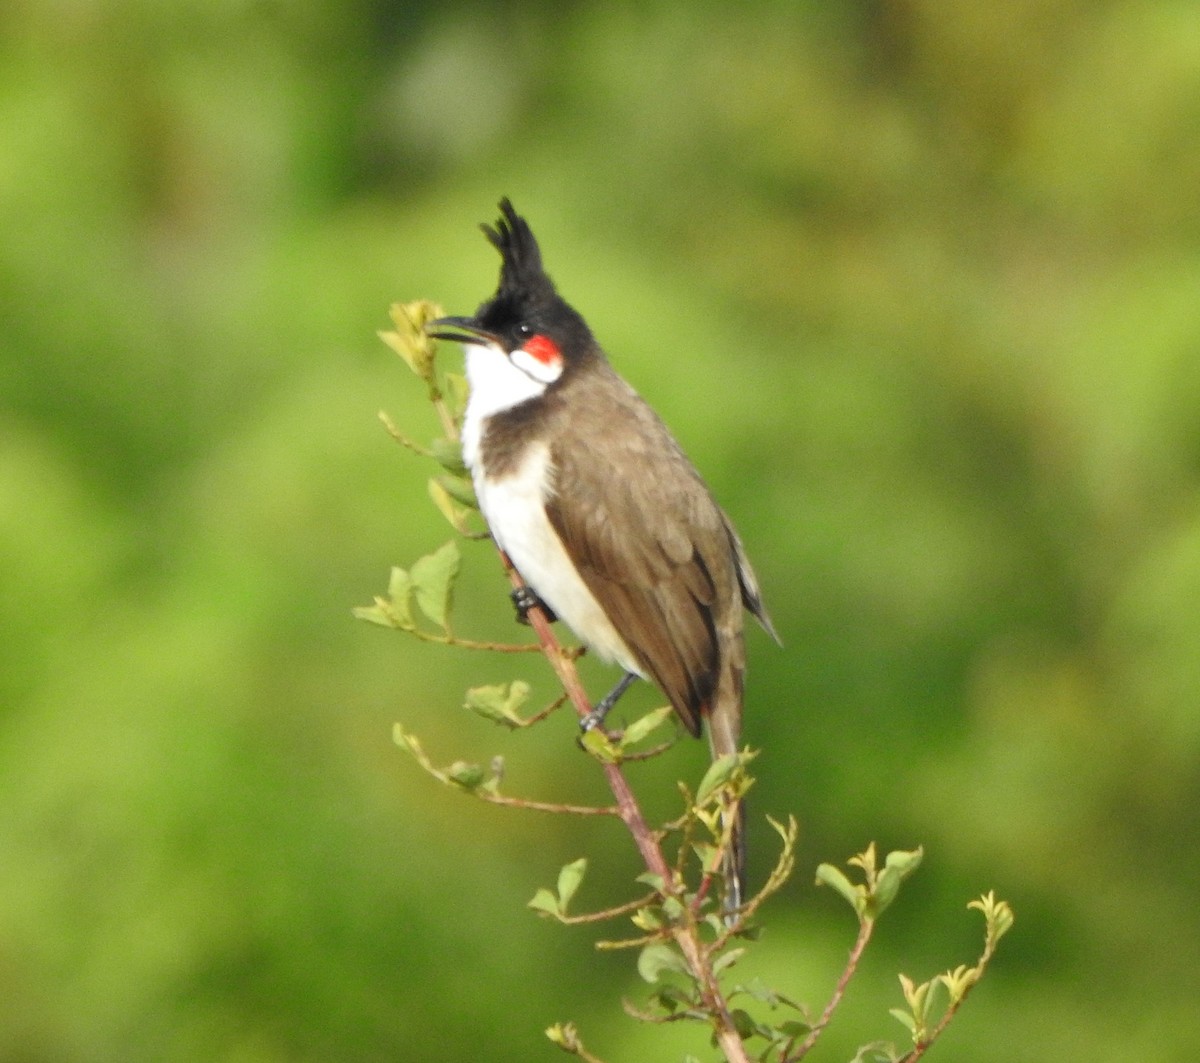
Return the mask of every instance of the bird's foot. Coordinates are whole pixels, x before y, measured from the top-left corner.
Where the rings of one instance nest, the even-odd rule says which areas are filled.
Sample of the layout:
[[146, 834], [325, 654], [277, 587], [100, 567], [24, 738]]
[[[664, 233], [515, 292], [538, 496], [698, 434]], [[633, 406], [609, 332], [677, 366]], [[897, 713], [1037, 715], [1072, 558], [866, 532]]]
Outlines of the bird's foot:
[[603, 726], [604, 722], [612, 708], [629, 687], [638, 677], [635, 673], [626, 672], [611, 691], [588, 713], [581, 718], [580, 725], [581, 731], [585, 733]]
[[550, 623], [557, 621], [557, 616], [530, 587], [523, 585], [516, 588], [510, 593], [510, 597], [516, 610], [516, 618], [518, 623], [529, 625], [529, 611], [535, 608], [540, 608]]
[[601, 712], [599, 705], [580, 719], [580, 731], [585, 734], [603, 726], [604, 720], [607, 714], [607, 710]]

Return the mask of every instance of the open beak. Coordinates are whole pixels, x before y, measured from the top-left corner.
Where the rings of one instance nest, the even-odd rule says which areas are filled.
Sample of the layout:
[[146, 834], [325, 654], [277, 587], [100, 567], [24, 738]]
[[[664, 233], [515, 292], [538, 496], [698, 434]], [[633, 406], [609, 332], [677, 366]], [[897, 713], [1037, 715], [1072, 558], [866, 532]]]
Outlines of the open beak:
[[451, 341], [469, 345], [498, 344], [500, 339], [493, 333], [479, 327], [474, 318], [462, 317], [443, 317], [428, 323], [425, 327], [426, 334], [435, 339]]

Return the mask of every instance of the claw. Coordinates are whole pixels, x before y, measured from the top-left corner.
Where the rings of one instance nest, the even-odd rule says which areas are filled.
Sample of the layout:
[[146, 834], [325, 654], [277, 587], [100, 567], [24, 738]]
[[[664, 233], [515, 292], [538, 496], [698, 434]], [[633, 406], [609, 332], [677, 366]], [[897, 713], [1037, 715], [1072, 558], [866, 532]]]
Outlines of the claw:
[[528, 615], [530, 609], [541, 608], [549, 622], [554, 622], [558, 619], [553, 612], [537, 594], [529, 587], [524, 585], [514, 589], [509, 595], [516, 610], [516, 618], [518, 623], [528, 625], [530, 621]]
[[581, 718], [580, 724], [581, 730], [585, 733], [603, 725], [608, 714], [619, 699], [633, 682], [639, 678], [637, 674], [630, 672], [626, 672], [611, 691], [587, 714]]

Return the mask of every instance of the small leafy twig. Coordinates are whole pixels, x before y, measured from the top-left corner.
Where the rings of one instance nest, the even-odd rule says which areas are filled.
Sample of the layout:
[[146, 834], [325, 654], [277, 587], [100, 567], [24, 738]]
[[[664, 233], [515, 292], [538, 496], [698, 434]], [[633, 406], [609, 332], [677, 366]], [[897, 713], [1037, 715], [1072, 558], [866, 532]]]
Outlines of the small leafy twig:
[[554, 1025], [545, 1030], [545, 1034], [548, 1039], [566, 1052], [580, 1058], [586, 1063], [604, 1063], [601, 1059], [590, 1052], [585, 1048], [576, 1028], [573, 1023], [563, 1023]]
[[[673, 928], [673, 938], [679, 948], [691, 976], [696, 979], [706, 1012], [712, 1018], [715, 1037], [729, 1063], [750, 1063], [748, 1056], [712, 967], [711, 957], [700, 938], [696, 921], [688, 919]], [[629, 831], [650, 873], [661, 881], [666, 892], [674, 892], [672, 875], [655, 831], [650, 828], [633, 793], [618, 764], [599, 758], [600, 765], [617, 803], [617, 813]], [[536, 633], [546, 655], [581, 719], [591, 714], [592, 707], [580, 681], [572, 659], [564, 653], [542, 608], [534, 607], [528, 611], [528, 618]], [[501, 559], [514, 590], [524, 585], [523, 581], [507, 557], [501, 551]]]
[[[994, 892], [989, 892], [966, 906], [981, 912], [985, 920], [985, 940], [983, 952], [973, 966], [961, 965], [953, 970], [945, 972], [932, 981], [917, 985], [905, 975], [899, 977], [909, 1010], [892, 1009], [892, 1014], [909, 1028], [913, 1036], [914, 1047], [899, 1063], [916, 1063], [941, 1035], [952, 1020], [969, 994], [982, 977], [994, 954], [997, 944], [1013, 925], [1014, 915], [1008, 903], [995, 898]], [[948, 995], [948, 1002], [939, 1021], [930, 1029], [928, 1025], [936, 990], [940, 988]]]
[[446, 439], [458, 440], [457, 412], [449, 407], [446, 401], [446, 387], [453, 389], [459, 399], [465, 392], [465, 385], [447, 373], [439, 383], [435, 360], [436, 342], [425, 331], [427, 324], [444, 315], [443, 309], [437, 304], [426, 300], [392, 304], [389, 312], [396, 331], [379, 331], [379, 338], [400, 356], [414, 373], [426, 383], [430, 400], [438, 414]]
[[[387, 596], [376, 596], [371, 606], [354, 608], [353, 615], [357, 618], [382, 626], [400, 630], [422, 641], [456, 647], [502, 653], [517, 653], [542, 652], [539, 643], [512, 644], [461, 638], [452, 632], [449, 619], [452, 605], [454, 584], [460, 568], [461, 557], [456, 543], [448, 542], [436, 551], [419, 559], [409, 570], [396, 566], [391, 569]], [[432, 631], [419, 625], [414, 606], [441, 630]]]
[[713, 951], [720, 951], [745, 923], [749, 922], [760, 907], [789, 881], [794, 869], [796, 844], [798, 839], [799, 825], [795, 817], [790, 814], [785, 825], [768, 816], [768, 823], [780, 836], [783, 842], [777, 862], [766, 882], [753, 897], [744, 904], [739, 912], [739, 920], [731, 927], [726, 925], [712, 945]]
[[863, 919], [860, 924], [858, 935], [831, 997], [818, 1020], [813, 1024], [802, 1044], [793, 1051], [790, 1044], [780, 1058], [780, 1063], [789, 1063], [803, 1058], [814, 1047], [821, 1035], [831, 1022], [834, 1015], [844, 996], [850, 982], [854, 976], [862, 956], [871, 938], [875, 923], [875, 919]]
[[[632, 913], [655, 900], [656, 894], [605, 910], [579, 915], [569, 915], [567, 910], [583, 879], [587, 866], [586, 859], [581, 858], [563, 867], [560, 871], [555, 892], [541, 886], [527, 905], [541, 914], [552, 917], [565, 924], [571, 925], [606, 921]], [[605, 943], [597, 943], [597, 948], [602, 948]]]
[[830, 999], [820, 1017], [811, 1027], [804, 1041], [793, 1051], [790, 1044], [781, 1057], [780, 1063], [791, 1063], [804, 1057], [815, 1045], [832, 1020], [870, 940], [877, 918], [894, 900], [902, 882], [914, 872], [921, 862], [923, 850], [897, 851], [888, 854], [882, 869], [878, 868], [875, 845], [872, 841], [865, 851], [849, 859], [848, 864], [861, 872], [864, 881], [855, 885], [840, 869], [830, 864], [820, 864], [816, 879], [817, 885], [828, 885], [850, 903], [859, 920], [859, 932], [846, 964]]
[[[560, 921], [566, 924], [580, 924], [607, 921], [634, 913], [653, 901], [655, 895], [649, 895], [611, 908], [579, 915], [562, 917]], [[605, 951], [621, 947], [621, 945], [606, 941], [596, 941], [595, 946], [598, 951]]]
[[520, 710], [528, 700], [531, 690], [530, 684], [521, 680], [515, 680], [507, 684], [487, 685], [471, 688], [467, 692], [464, 707], [485, 719], [513, 730], [524, 729], [533, 726], [547, 718], [566, 703], [566, 695], [562, 694], [540, 711], [527, 716], [521, 715]]
[[514, 797], [499, 793], [498, 789], [502, 775], [503, 763], [497, 757], [488, 770], [479, 764], [457, 761], [444, 768], [438, 768], [427, 756], [418, 738], [397, 723], [393, 729], [394, 740], [399, 747], [410, 754], [427, 773], [442, 783], [473, 795], [490, 803], [503, 806], [556, 814], [594, 816], [617, 816], [619, 810], [613, 806], [589, 806], [544, 802]]

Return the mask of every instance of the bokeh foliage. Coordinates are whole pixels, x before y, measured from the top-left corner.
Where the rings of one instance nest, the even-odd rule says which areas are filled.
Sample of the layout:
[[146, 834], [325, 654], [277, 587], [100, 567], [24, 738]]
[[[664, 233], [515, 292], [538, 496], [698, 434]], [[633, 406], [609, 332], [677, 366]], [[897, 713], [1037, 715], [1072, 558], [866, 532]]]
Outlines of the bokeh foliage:
[[[0, 1061], [550, 1059], [540, 1029], [568, 1015], [609, 1036], [588, 1043], [614, 1063], [661, 1051], [616, 1005], [637, 974], [523, 911], [524, 900], [562, 864], [612, 841], [612, 866], [592, 869], [588, 887], [623, 892], [634, 867], [619, 838], [446, 800], [390, 746], [397, 717], [448, 757], [505, 754], [522, 787], [587, 789], [568, 721], [509, 739], [470, 722], [459, 707], [465, 687], [522, 676], [549, 692], [537, 662], [465, 659], [351, 622], [348, 610], [445, 537], [412, 464], [376, 424], [380, 406], [414, 435], [428, 412], [375, 334], [391, 301], [425, 296], [467, 312], [491, 291], [496, 261], [474, 227], [505, 193], [533, 220], [554, 275], [631, 379], [675, 429], [744, 533], [787, 648], [752, 635], [748, 738], [758, 747], [756, 808], [802, 820], [801, 864], [838, 859], [874, 838], [885, 848], [926, 846], [926, 865], [895, 911], [846, 1009], [873, 1018], [897, 1001], [896, 968], [924, 980], [944, 955], [970, 952], [960, 899], [994, 886], [1021, 919], [985, 984], [938, 1050], [966, 1061], [1186, 1059], [1200, 1037], [1194, 999], [1200, 728], [1200, 17], [1189, 2], [715, 2], [402, 4], [345, 0], [12, 0], [0, 16]], [[847, 946], [838, 904], [801, 883], [768, 912], [762, 975], [819, 999]], [[484, 548], [465, 557], [457, 616], [483, 638], [511, 630], [503, 582]], [[698, 743], [646, 773], [648, 791], [702, 765]], [[870, 1037], [849, 1015], [824, 1044], [834, 1059]]]

